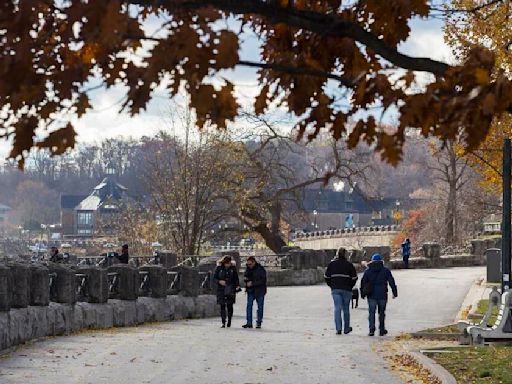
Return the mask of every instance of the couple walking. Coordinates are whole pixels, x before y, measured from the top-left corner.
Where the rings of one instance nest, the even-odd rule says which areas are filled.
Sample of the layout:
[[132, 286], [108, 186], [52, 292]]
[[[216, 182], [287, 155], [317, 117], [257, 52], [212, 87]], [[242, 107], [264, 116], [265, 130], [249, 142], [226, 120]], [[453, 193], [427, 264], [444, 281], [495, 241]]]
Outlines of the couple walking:
[[[358, 278], [354, 265], [347, 260], [347, 251], [343, 248], [339, 248], [336, 258], [331, 261], [328, 266], [325, 273], [325, 280], [331, 289], [334, 305], [334, 316], [337, 335], [342, 333], [349, 334], [352, 330], [350, 323], [350, 305], [353, 295], [354, 287]], [[369, 318], [369, 336], [374, 336], [376, 330], [375, 317], [377, 309], [379, 314], [379, 333], [381, 337], [388, 333], [385, 326], [385, 314], [388, 296], [388, 283], [392, 290], [393, 298], [397, 298], [397, 288], [393, 277], [390, 270], [384, 266], [382, 258], [380, 254], [374, 254], [365, 272], [361, 281], [361, 296], [364, 300], [366, 296], [368, 300]]]
[[[236, 300], [236, 293], [241, 291], [238, 273], [234, 262], [230, 256], [224, 256], [219, 262], [214, 274], [214, 278], [217, 283], [217, 302], [220, 308], [222, 328], [231, 327], [233, 312], [233, 306]], [[256, 328], [261, 328], [263, 318], [264, 302], [265, 295], [267, 291], [266, 282], [266, 271], [256, 260], [253, 256], [247, 258], [246, 270], [244, 274], [244, 279], [247, 295], [246, 318], [247, 321], [243, 328], [253, 328], [253, 304], [255, 300], [257, 304], [257, 315]]]

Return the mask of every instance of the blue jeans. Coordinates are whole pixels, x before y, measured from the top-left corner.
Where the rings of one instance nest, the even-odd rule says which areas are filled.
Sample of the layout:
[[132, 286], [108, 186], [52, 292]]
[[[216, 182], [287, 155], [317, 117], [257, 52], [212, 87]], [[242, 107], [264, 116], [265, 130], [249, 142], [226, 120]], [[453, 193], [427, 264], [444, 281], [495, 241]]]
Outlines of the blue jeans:
[[350, 304], [352, 297], [352, 292], [347, 290], [339, 289], [333, 289], [331, 291], [334, 303], [334, 316], [336, 331], [342, 331], [342, 321], [341, 312], [343, 312], [344, 331], [348, 333], [350, 326]]
[[378, 299], [380, 300], [368, 298], [369, 314], [369, 330], [374, 332], [376, 328], [375, 323], [375, 314], [378, 307], [379, 319], [379, 331], [382, 332], [385, 330], [385, 312], [387, 303], [387, 299]]
[[261, 324], [263, 319], [264, 305], [264, 295], [260, 295], [256, 296], [253, 292], [247, 292], [247, 302], [246, 313], [247, 323], [252, 325], [253, 319], [253, 303], [255, 299], [257, 303], [257, 324]]

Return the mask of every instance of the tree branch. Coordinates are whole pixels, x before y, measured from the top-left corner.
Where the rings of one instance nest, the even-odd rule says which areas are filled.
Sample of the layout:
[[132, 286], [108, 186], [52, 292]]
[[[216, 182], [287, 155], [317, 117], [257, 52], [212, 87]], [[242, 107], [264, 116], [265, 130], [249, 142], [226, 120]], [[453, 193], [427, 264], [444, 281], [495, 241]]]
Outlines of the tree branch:
[[126, 3], [145, 6], [159, 6], [164, 7], [172, 12], [173, 9], [183, 9], [194, 10], [211, 6], [225, 12], [242, 15], [247, 14], [252, 14], [264, 17], [266, 21], [272, 24], [278, 24], [283, 23], [291, 27], [306, 30], [322, 36], [345, 38], [350, 38], [367, 47], [391, 63], [403, 69], [426, 72], [443, 76], [450, 67], [448, 64], [428, 58], [412, 57], [399, 52], [397, 48], [388, 44], [381, 39], [365, 29], [359, 24], [351, 20], [347, 20], [336, 14], [325, 14], [307, 10], [298, 10], [290, 7], [284, 8], [273, 5], [261, 0], [125, 0]]

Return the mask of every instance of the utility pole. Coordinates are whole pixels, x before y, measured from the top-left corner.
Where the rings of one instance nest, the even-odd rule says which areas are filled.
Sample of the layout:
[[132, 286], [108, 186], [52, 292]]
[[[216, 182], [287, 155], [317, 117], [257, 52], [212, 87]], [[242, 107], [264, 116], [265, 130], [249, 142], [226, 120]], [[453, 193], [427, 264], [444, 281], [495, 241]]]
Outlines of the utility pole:
[[503, 293], [510, 288], [511, 256], [511, 158], [512, 154], [511, 147], [511, 138], [506, 138], [504, 142], [503, 157], [503, 193], [502, 226], [502, 257], [501, 264], [502, 278], [501, 285]]

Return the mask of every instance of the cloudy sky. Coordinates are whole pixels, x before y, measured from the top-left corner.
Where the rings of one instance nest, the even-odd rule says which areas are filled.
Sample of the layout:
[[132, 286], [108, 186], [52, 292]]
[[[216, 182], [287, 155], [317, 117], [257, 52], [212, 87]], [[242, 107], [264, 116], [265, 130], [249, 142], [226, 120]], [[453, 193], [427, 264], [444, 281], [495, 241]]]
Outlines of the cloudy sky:
[[[118, 88], [107, 91], [101, 89], [91, 92], [93, 110], [80, 119], [74, 121], [78, 134], [79, 143], [97, 142], [110, 137], [128, 136], [137, 138], [146, 135], [150, 135], [168, 127], [168, 120], [166, 121], [171, 104], [162, 91], [158, 91], [146, 111], [134, 117], [119, 112], [120, 102], [123, 96], [123, 89]], [[411, 22], [412, 32], [410, 38], [400, 47], [401, 51], [414, 56], [426, 56], [436, 59], [449, 62], [453, 60], [450, 50], [443, 41], [442, 20], [415, 20]], [[236, 92], [240, 99], [242, 105], [248, 106], [259, 90], [255, 69], [239, 68], [224, 75], [236, 84]], [[258, 60], [258, 47], [256, 37], [247, 36], [240, 52], [242, 58], [249, 60]], [[5, 158], [9, 149], [8, 144], [4, 142], [0, 144], [0, 158]], [[181, 103], [183, 99], [176, 102]]]

